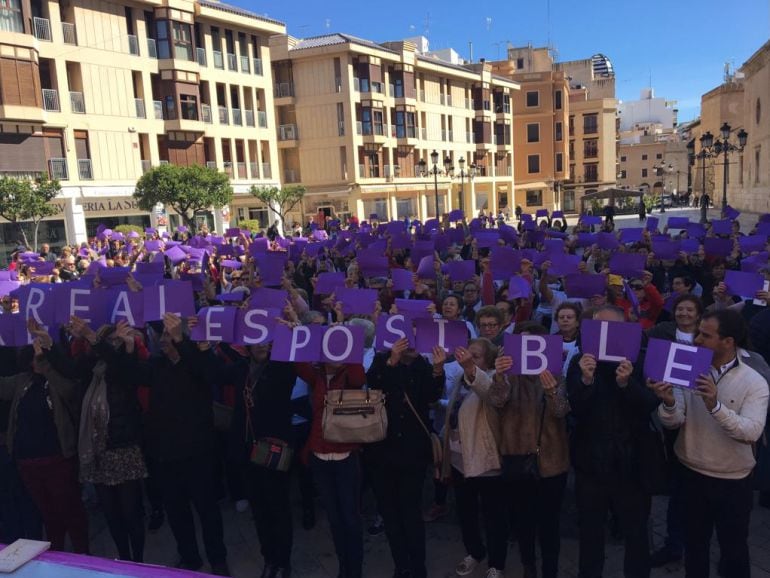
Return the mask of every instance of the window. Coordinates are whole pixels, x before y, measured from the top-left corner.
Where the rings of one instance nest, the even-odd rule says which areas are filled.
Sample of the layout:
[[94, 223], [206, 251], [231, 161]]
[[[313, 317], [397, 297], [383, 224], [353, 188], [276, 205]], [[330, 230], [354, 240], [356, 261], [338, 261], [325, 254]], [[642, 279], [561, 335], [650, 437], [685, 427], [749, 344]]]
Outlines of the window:
[[755, 150], [755, 163], [754, 184], [760, 184], [760, 168], [761, 148], [757, 147]]
[[372, 118], [371, 109], [365, 107], [362, 111], [362, 135], [372, 135]]
[[598, 181], [598, 163], [592, 163], [590, 164], [584, 164], [584, 182], [594, 182]]
[[407, 138], [416, 138], [416, 117], [414, 112], [407, 112], [406, 116]]
[[562, 141], [563, 139], [563, 123], [560, 121], [555, 123], [555, 140], [558, 141]]
[[556, 110], [561, 110], [563, 105], [562, 104], [562, 91], [560, 90], [556, 90], [554, 96], [554, 106]]
[[373, 111], [374, 127], [374, 135], [384, 135], [383, 128], [383, 112], [380, 110]]
[[656, 153], [656, 159], [659, 160], [663, 158], [663, 157], [662, 153]]
[[570, 136], [574, 136], [574, 116], [570, 116], [569, 119], [569, 134]]
[[397, 98], [403, 98], [404, 96], [403, 73], [398, 73], [393, 75], [393, 79], [394, 97]]
[[584, 134], [596, 134], [598, 131], [598, 114], [594, 113], [595, 114], [589, 114], [583, 115], [583, 130]]
[[346, 147], [342, 145], [339, 150], [340, 164], [340, 173], [342, 179], [347, 179], [347, 160]]
[[180, 97], [180, 110], [182, 119], [191, 120], [198, 120], [198, 109], [196, 96], [182, 94]]
[[335, 91], [339, 93], [342, 91], [342, 82], [341, 61], [339, 57], [335, 57], [333, 63], [334, 67], [335, 83]]
[[528, 91], [526, 94], [526, 107], [539, 107], [539, 91]]
[[23, 21], [21, 7], [21, 0], [0, 0], [0, 32], [18, 32], [23, 33]]
[[524, 58], [517, 58], [516, 64], [516, 68], [519, 69], [523, 69], [524, 67]]
[[534, 154], [532, 155], [528, 155], [527, 160], [528, 158], [528, 173], [531, 174], [540, 173], [540, 154]]
[[157, 20], [156, 25], [157, 55], [159, 59], [166, 59], [171, 58], [171, 53], [169, 41], [168, 22], [167, 20]]
[[531, 123], [527, 125], [527, 143], [536, 143], [540, 141], [539, 128], [539, 123]]
[[620, 179], [626, 179], [627, 177], [627, 171], [624, 169], [620, 171]]
[[623, 156], [620, 157], [620, 162], [626, 162], [627, 158], [624, 154]]
[[570, 140], [569, 144], [569, 148], [568, 150], [570, 159], [574, 159], [575, 155], [574, 144], [575, 144], [574, 140]]
[[642, 157], [642, 161], [644, 161], [648, 160], [648, 156], [647, 154], [643, 154]]
[[555, 172], [561, 172], [564, 170], [563, 167], [563, 153], [559, 152], [557, 152], [555, 158]]
[[583, 154], [584, 158], [598, 158], [598, 139], [586, 139], [584, 142], [584, 149]]
[[193, 61], [192, 36], [191, 26], [188, 24], [172, 21], [172, 28], [174, 43], [174, 58], [182, 60]]
[[342, 102], [336, 104], [338, 127], [338, 136], [344, 136], [345, 134], [344, 109], [344, 106]]
[[641, 170], [641, 177], [644, 178], [648, 177], [648, 169], [645, 168]]
[[[757, 98], [755, 108], [755, 120], [757, 125], [761, 124], [760, 123], [761, 117], [761, 103], [759, 98]], [[2, 30], [2, 26], [0, 24], [0, 30]], [[0, 0], [0, 5], [2, 5], [2, 1]]]
[[526, 206], [530, 207], [533, 206], [540, 206], [543, 204], [542, 199], [543, 199], [542, 190], [527, 190], [526, 193]]

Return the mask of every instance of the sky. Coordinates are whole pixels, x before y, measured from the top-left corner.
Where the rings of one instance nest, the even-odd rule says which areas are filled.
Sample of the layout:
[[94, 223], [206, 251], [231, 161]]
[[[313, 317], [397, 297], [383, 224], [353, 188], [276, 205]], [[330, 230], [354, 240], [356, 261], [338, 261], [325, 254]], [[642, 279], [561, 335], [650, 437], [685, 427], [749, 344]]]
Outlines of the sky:
[[579, 0], [480, 0], [464, 3], [452, 2], [389, 0], [383, 2], [296, 0], [223, 0], [284, 22], [290, 35], [301, 38], [336, 32], [343, 32], [378, 42], [397, 40], [418, 35], [428, 36], [431, 50], [452, 47], [466, 60], [469, 56], [469, 42], [473, 42], [473, 59], [505, 59], [507, 42], [517, 46], [553, 46], [559, 60], [578, 60], [603, 52], [612, 61], [616, 74], [616, 96], [622, 100], [637, 100], [642, 89], [652, 85], [656, 96], [678, 101], [680, 123], [699, 116], [700, 96], [722, 83], [726, 61], [737, 69], [770, 38], [770, 0], [735, 0], [731, 2], [712, 0], [636, 0]]

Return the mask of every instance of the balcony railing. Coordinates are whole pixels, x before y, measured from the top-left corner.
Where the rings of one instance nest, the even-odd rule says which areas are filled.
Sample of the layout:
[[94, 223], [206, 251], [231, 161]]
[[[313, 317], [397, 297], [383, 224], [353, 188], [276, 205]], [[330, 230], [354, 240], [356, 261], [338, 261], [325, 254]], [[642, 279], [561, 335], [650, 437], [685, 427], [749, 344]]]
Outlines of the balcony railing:
[[453, 130], [448, 130], [447, 133], [447, 139], [449, 142], [453, 142], [454, 140], [454, 135]]
[[51, 179], [62, 180], [69, 180], [67, 165], [67, 160], [64, 158], [52, 158], [48, 160], [49, 166], [49, 171]]
[[206, 67], [207, 65], [207, 60], [205, 48], [201, 47], [196, 47], [196, 59], [199, 65]]
[[446, 98], [445, 94], [441, 93], [440, 96], [440, 103], [441, 105], [445, 105], [446, 103]]
[[358, 77], [354, 77], [353, 80], [353, 88], [355, 92], [360, 92], [360, 80]]
[[205, 104], [201, 103], [201, 113], [202, 121], [205, 123], [211, 124], [212, 122], [211, 108], [209, 104]]
[[425, 90], [419, 90], [418, 92], [419, 100], [423, 102], [427, 101], [426, 100]]
[[62, 22], [62, 30], [63, 40], [65, 44], [77, 45], [77, 41], [75, 24], [70, 23], [66, 22]]
[[372, 165], [368, 167], [363, 164], [359, 164], [359, 178], [379, 178], [380, 176], [379, 166]]
[[79, 114], [85, 114], [86, 112], [84, 100], [84, 96], [82, 92], [76, 92], [70, 91], [70, 98], [71, 112]]
[[159, 160], [159, 165], [161, 166], [165, 165], [169, 165], [170, 164], [169, 160]]
[[139, 44], [138, 39], [136, 35], [127, 35], [128, 40], [129, 52], [132, 55], [139, 55]]
[[299, 172], [294, 169], [284, 169], [284, 181], [287, 183], [294, 183], [299, 182]]
[[58, 91], [54, 89], [42, 89], [43, 102], [44, 110], [51, 111], [60, 112], [60, 104], [59, 100]]
[[244, 162], [237, 162], [236, 165], [238, 179], [248, 179], [246, 163]]
[[150, 160], [141, 160], [141, 166], [142, 174], [143, 174], [147, 172], [152, 168]]
[[257, 116], [258, 126], [261, 128], [266, 128], [268, 127], [266, 111], [257, 111]]
[[278, 139], [281, 141], [293, 140], [297, 140], [297, 128], [295, 124], [285, 124], [279, 126], [279, 132]]
[[230, 161], [225, 161], [223, 164], [223, 172], [228, 175], [230, 179], [234, 178], [233, 165], [234, 164]]
[[92, 162], [91, 159], [78, 159], [78, 171], [80, 180], [93, 180]]
[[228, 111], [227, 107], [223, 106], [219, 106], [218, 108], [219, 120], [219, 124], [221, 124], [225, 125], [229, 124], [229, 118]]
[[242, 56], [244, 55], [240, 56], [240, 65], [241, 71], [246, 73], [250, 73], [250, 58], [247, 56]]
[[263, 72], [262, 59], [258, 58], [253, 58], [252, 61], [252, 65], [254, 74], [262, 76]]
[[244, 125], [243, 124], [242, 113], [241, 109], [236, 108], [232, 108], [232, 115], [233, 125], [240, 126]]
[[238, 67], [237, 66], [237, 58], [235, 54], [231, 53], [227, 53], [228, 69], [232, 71], [237, 71]]
[[339, 94], [342, 90], [342, 77], [337, 76], [336, 78], [335, 76], [335, 91]]
[[214, 49], [213, 53], [213, 57], [214, 67], [220, 69], [224, 69], [224, 61], [222, 52]]
[[444, 129], [442, 129], [441, 132], [441, 140], [443, 141], [447, 141], [447, 133], [448, 131]]
[[206, 167], [210, 169], [216, 170], [217, 168], [217, 166], [216, 161], [206, 161]]
[[338, 121], [338, 135], [340, 136], [344, 136], [345, 134], [345, 122], [343, 121]]
[[262, 178], [264, 179], [268, 179], [272, 178], [271, 166], [270, 163], [262, 163], [261, 166], [261, 170]]
[[135, 98], [135, 109], [137, 118], [146, 118], [146, 112], [144, 100], [140, 98]]
[[244, 112], [245, 124], [246, 126], [255, 127], [255, 117], [254, 112], [253, 110], [245, 109]]
[[384, 165], [383, 170], [383, 174], [386, 179], [391, 179], [394, 175], [393, 166], [389, 165]]
[[151, 38], [148, 38], [147, 41], [148, 56], [151, 58], [157, 58], [157, 47], [155, 39]]
[[155, 100], [153, 101], [154, 115], [155, 120], [163, 120], [164, 118], [163, 104], [162, 101]]
[[293, 83], [289, 82], [282, 82], [280, 83], [276, 83], [275, 88], [275, 98], [290, 97], [294, 96], [293, 87]]
[[255, 179], [260, 177], [259, 176], [259, 167], [258, 163], [254, 162], [250, 162], [249, 165], [249, 170], [251, 178]]
[[33, 30], [35, 38], [46, 41], [52, 41], [52, 38], [50, 22], [49, 20], [44, 18], [34, 17], [33, 20]]
[[426, 127], [422, 127], [421, 129], [420, 127], [420, 138], [423, 140], [427, 140], [427, 129]]
[[472, 132], [466, 132], [466, 143], [470, 144], [475, 143], [475, 134]]

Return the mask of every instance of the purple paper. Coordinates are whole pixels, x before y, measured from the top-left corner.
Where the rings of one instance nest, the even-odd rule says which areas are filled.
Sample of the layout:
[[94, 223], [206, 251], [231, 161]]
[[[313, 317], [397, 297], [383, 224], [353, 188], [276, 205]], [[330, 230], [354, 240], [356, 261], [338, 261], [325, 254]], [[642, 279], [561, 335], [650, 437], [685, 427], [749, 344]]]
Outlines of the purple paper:
[[269, 252], [264, 254], [258, 254], [254, 256], [255, 261], [261, 276], [262, 284], [266, 286], [280, 286], [282, 282], [285, 268], [288, 258], [288, 254], [283, 252]]
[[559, 211], [554, 211], [551, 216], [552, 216], [552, 219], [558, 219], [556, 218], [562, 219], [564, 218], [564, 214], [563, 211]]
[[533, 221], [533, 217], [531, 214], [527, 213], [522, 213], [521, 218], [522, 221], [527, 222]]
[[679, 241], [679, 251], [688, 254], [694, 254], [698, 252], [700, 248], [700, 241], [697, 239], [686, 238]]
[[711, 221], [711, 228], [713, 233], [719, 235], [730, 235], [732, 232], [732, 221], [725, 219], [723, 220], [715, 220]]
[[389, 351], [397, 340], [405, 337], [408, 338], [410, 347], [415, 347], [415, 337], [411, 317], [402, 313], [391, 315], [382, 313], [377, 320], [376, 326], [374, 346], [377, 351]]
[[399, 313], [407, 315], [413, 319], [422, 318], [432, 318], [433, 314], [427, 309], [434, 303], [429, 300], [405, 299], [397, 298], [395, 300], [395, 304]]
[[657, 217], [648, 217], [645, 226], [646, 230], [651, 231], [658, 229], [659, 225], [659, 218]]
[[168, 259], [173, 263], [171, 264], [177, 265], [183, 261], [187, 258], [187, 254], [178, 246], [174, 246], [166, 249], [165, 254]]
[[466, 347], [468, 343], [468, 332], [467, 325], [462, 321], [452, 321], [444, 319], [437, 319], [420, 318], [414, 319], [415, 335], [415, 348], [420, 353], [430, 353], [436, 345], [443, 347], [447, 351], [452, 352], [458, 347]]
[[580, 327], [581, 335], [581, 348], [584, 353], [592, 354], [599, 361], [619, 362], [626, 359], [633, 363], [637, 360], [641, 346], [642, 330], [640, 323], [592, 320], [583, 320]]
[[224, 236], [225, 237], [235, 238], [240, 236], [241, 232], [240, 228], [235, 227], [237, 228], [228, 228], [225, 233]]
[[98, 275], [100, 280], [100, 284], [105, 287], [111, 287], [125, 284], [130, 274], [130, 267], [103, 267], [98, 270]]
[[507, 225], [503, 224], [498, 227], [500, 238], [507, 244], [514, 244], [517, 240], [518, 234], [516, 229]]
[[390, 273], [393, 285], [392, 287], [393, 291], [409, 291], [414, 290], [414, 278], [412, 272], [404, 269], [391, 269]]
[[137, 262], [135, 272], [138, 274], [154, 275], [162, 277], [165, 272], [165, 267], [162, 262], [158, 263], [146, 262]]
[[508, 373], [512, 375], [540, 375], [546, 368], [555, 376], [561, 374], [563, 369], [563, 341], [561, 335], [540, 335], [504, 334], [504, 354], [510, 356], [513, 361], [513, 366]]
[[378, 291], [374, 289], [365, 289], [340, 287], [335, 290], [335, 301], [342, 302], [343, 312], [348, 315], [371, 315], [374, 310], [374, 305], [378, 297]]
[[253, 255], [265, 253], [268, 251], [269, 245], [269, 240], [266, 238], [260, 237], [253, 240], [249, 246], [249, 254]]
[[289, 293], [285, 290], [266, 288], [256, 288], [251, 290], [249, 301], [251, 307], [283, 310], [287, 303]]
[[499, 231], [495, 230], [483, 230], [485, 231], [480, 231], [474, 234], [475, 240], [476, 238], [478, 248], [485, 248], [494, 247], [498, 245], [498, 241], [500, 237]]
[[463, 220], [465, 218], [463, 210], [459, 209], [456, 209], [449, 212], [449, 217], [448, 217], [450, 222], [454, 222]]
[[532, 288], [530, 282], [526, 279], [518, 275], [515, 275], [509, 278], [508, 299], [510, 300], [520, 298], [529, 299], [532, 294]]
[[768, 260], [770, 256], [766, 251], [741, 260], [741, 270], [748, 272], [757, 272], [759, 271], [768, 265]]
[[613, 250], [619, 247], [619, 242], [617, 238], [614, 233], [604, 232], [599, 232], [597, 238], [597, 243], [600, 248], [604, 250]]
[[521, 254], [517, 251], [510, 247], [501, 247], [499, 246], [492, 249], [490, 255], [490, 266], [494, 280], [504, 280], [509, 279], [511, 275], [520, 271], [521, 265]]
[[61, 324], [68, 323], [73, 315], [85, 320], [92, 329], [97, 329], [107, 322], [108, 310], [107, 304], [108, 292], [104, 290], [85, 287], [73, 286], [67, 283], [56, 286], [55, 295], [56, 310], [55, 317], [56, 322]]
[[175, 313], [183, 317], [195, 316], [195, 311], [192, 287], [190, 283], [185, 281], [167, 280], [156, 286], [143, 288], [143, 293], [145, 297], [144, 307], [145, 321], [153, 321], [162, 320], [165, 313], [170, 312]]
[[734, 241], [731, 239], [708, 237], [704, 239], [704, 250], [707, 256], [712, 256], [727, 257], [732, 253]]
[[580, 215], [579, 222], [585, 225], [591, 226], [592, 225], [602, 225], [602, 220], [601, 216], [587, 215]]
[[578, 233], [576, 243], [577, 247], [589, 247], [596, 243], [598, 238], [597, 234], [593, 233]]
[[190, 340], [195, 341], [232, 342], [233, 338], [237, 308], [228, 306], [214, 306], [212, 307], [204, 307], [198, 312], [197, 319], [197, 325], [192, 328], [190, 332]]
[[724, 282], [727, 288], [728, 294], [743, 297], [754, 297], [755, 293], [763, 288], [764, 282], [764, 277], [760, 273], [746, 272], [741, 271], [727, 270], [725, 274]]
[[728, 205], [724, 208], [724, 215], [726, 219], [731, 220], [736, 220], [740, 216], [741, 212]]
[[236, 270], [240, 270], [244, 264], [242, 262], [234, 260], [223, 260], [219, 263], [223, 268], [227, 268]]
[[326, 327], [321, 339], [320, 356], [323, 362], [337, 363], [358, 364], [362, 363], [365, 347], [365, 332], [363, 327], [352, 325], [337, 325]]
[[689, 237], [700, 239], [703, 239], [706, 235], [707, 232], [705, 226], [699, 223], [689, 223], [686, 230]]
[[537, 209], [536, 212], [535, 217], [538, 218], [544, 217], [548, 217], [548, 209]]
[[281, 309], [273, 309], [252, 307], [248, 309], [238, 308], [235, 318], [235, 326], [233, 338], [233, 344], [238, 345], [256, 345], [272, 341], [276, 325], [277, 325], [276, 318], [280, 317]]
[[145, 325], [144, 314], [144, 295], [142, 291], [136, 292], [125, 289], [113, 289], [107, 291], [107, 299], [108, 309], [107, 322], [114, 324], [122, 320], [126, 321], [133, 327], [141, 328]]
[[578, 255], [574, 255], [561, 253], [562, 254], [554, 255], [551, 259], [551, 266], [549, 270], [549, 274], [560, 277], [578, 273], [581, 259]]
[[643, 228], [629, 228], [625, 229], [620, 229], [620, 240], [622, 244], [641, 242], [643, 238]]
[[144, 243], [144, 247], [148, 252], [152, 252], [159, 251], [163, 248], [163, 242], [159, 240], [149, 240]]
[[446, 263], [447, 270], [451, 281], [456, 282], [467, 281], [473, 279], [476, 274], [476, 265], [475, 261], [469, 260], [464, 261], [450, 261]]
[[652, 338], [648, 343], [644, 366], [644, 376], [655, 381], [664, 381], [674, 386], [684, 388], [693, 389], [697, 387], [695, 381], [700, 375], [709, 373], [713, 355], [713, 350], [692, 345], [679, 343], [667, 340]]
[[290, 328], [282, 324], [276, 324], [274, 333], [271, 359], [275, 361], [294, 362], [314, 362], [320, 360], [320, 349], [323, 327], [319, 325], [303, 325]]
[[668, 229], [687, 229], [690, 223], [689, 218], [687, 217], [668, 217], [667, 221], [667, 225]]
[[318, 275], [314, 291], [315, 294], [328, 295], [334, 292], [336, 288], [345, 286], [345, 272], [323, 272]]
[[569, 297], [578, 298], [590, 298], [596, 295], [604, 295], [606, 292], [607, 279], [605, 275], [600, 275], [580, 273], [567, 276], [565, 279], [565, 292]]
[[763, 235], [752, 235], [748, 236], [739, 237], [739, 244], [742, 251], [746, 253], [760, 252], [765, 250], [767, 243], [767, 236]]
[[[69, 302], [60, 298], [60, 294], [67, 292], [65, 288], [68, 284], [39, 284], [35, 283], [21, 286], [17, 289], [15, 294], [19, 301], [19, 315], [26, 319], [34, 318], [40, 325], [49, 326], [55, 323], [61, 323], [59, 314], [61, 309], [69, 306]], [[62, 317], [63, 323], [69, 323], [69, 316]]]
[[387, 257], [370, 253], [364, 253], [363, 251], [358, 253], [357, 260], [359, 266], [360, 274], [365, 277], [387, 277], [389, 272], [389, 263]]
[[652, 240], [652, 252], [656, 258], [663, 260], [672, 260], [677, 258], [679, 249], [679, 244], [669, 240]]
[[418, 278], [425, 279], [430, 279], [435, 278], [436, 274], [434, 267], [435, 259], [433, 255], [427, 255], [421, 258], [416, 271]]
[[610, 256], [609, 265], [611, 273], [630, 278], [633, 277], [640, 277], [645, 269], [646, 261], [646, 255], [634, 253], [615, 253]]

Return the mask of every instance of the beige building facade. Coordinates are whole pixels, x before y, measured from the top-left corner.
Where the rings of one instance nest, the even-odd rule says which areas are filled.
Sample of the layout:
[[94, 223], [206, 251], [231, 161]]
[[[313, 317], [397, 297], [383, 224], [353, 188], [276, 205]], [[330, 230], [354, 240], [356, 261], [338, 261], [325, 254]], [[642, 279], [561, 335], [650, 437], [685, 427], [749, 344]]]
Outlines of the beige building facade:
[[743, 64], [741, 71], [744, 76], [743, 108], [744, 116], [743, 128], [748, 132], [747, 144], [741, 156], [735, 153], [730, 157], [738, 160], [743, 169], [739, 174], [740, 193], [730, 198], [738, 209], [760, 213], [770, 213], [770, 41], [768, 41]]
[[[289, 218], [304, 221], [322, 211], [337, 218], [355, 215], [362, 220], [376, 214], [379, 219], [430, 218], [453, 209], [463, 209], [470, 217], [482, 210], [490, 213], [511, 205], [514, 169], [512, 97], [519, 86], [514, 82], [493, 75], [490, 64], [456, 65], [424, 51], [412, 40], [379, 44], [341, 33], [300, 40], [284, 34], [271, 37], [270, 46], [276, 92], [276, 116], [279, 128], [279, 163], [284, 184], [300, 184], [307, 188], [302, 207]], [[431, 154], [438, 154], [435, 174]]]
[[[46, 172], [61, 181], [60, 214], [44, 222], [42, 242], [83, 242], [101, 222], [109, 226], [125, 223], [144, 225], [178, 221], [161, 207], [150, 216], [139, 210], [131, 197], [137, 179], [151, 167], [163, 163], [208, 165], [229, 173], [236, 193], [232, 207], [205, 217], [219, 229], [238, 217], [267, 219], [267, 211], [247, 193], [251, 185], [278, 185], [278, 155], [268, 37], [286, 32], [283, 24], [228, 5], [206, 0], [162, 0], [130, 3], [110, 3], [76, 0], [64, 3], [42, 0], [8, 0], [0, 32], [0, 175], [23, 176]], [[6, 233], [2, 242], [11, 243]]]

